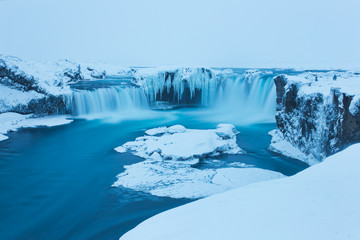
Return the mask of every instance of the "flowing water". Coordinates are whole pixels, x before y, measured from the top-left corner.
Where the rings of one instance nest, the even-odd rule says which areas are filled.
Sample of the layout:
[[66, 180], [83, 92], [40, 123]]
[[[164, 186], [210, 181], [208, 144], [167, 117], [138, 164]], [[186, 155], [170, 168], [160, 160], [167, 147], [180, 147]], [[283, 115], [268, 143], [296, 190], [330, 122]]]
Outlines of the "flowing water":
[[[112, 78], [74, 86], [75, 94], [67, 97], [68, 107], [73, 109], [75, 121], [71, 124], [50, 128], [25, 129], [9, 134], [10, 139], [0, 143], [0, 239], [116, 239], [145, 219], [166, 210], [186, 203], [193, 200], [157, 197], [123, 188], [111, 188], [112, 183], [116, 180], [116, 175], [124, 170], [124, 166], [144, 160], [129, 153], [121, 154], [115, 152], [113, 148], [144, 134], [145, 129], [166, 125], [181, 124], [188, 128], [197, 128], [201, 129], [214, 128], [218, 123], [225, 122], [234, 123], [240, 132], [237, 138], [238, 145], [248, 153], [240, 155], [223, 156], [220, 160], [251, 164], [257, 167], [281, 172], [286, 175], [291, 175], [306, 168], [306, 164], [274, 154], [266, 150], [271, 140], [267, 132], [277, 127], [274, 122], [275, 102], [275, 89], [271, 80], [274, 75], [264, 74], [256, 76], [236, 72], [228, 76], [229, 80], [222, 84], [202, 90], [200, 104], [185, 108], [175, 108], [167, 110], [154, 110], [151, 100], [157, 99], [144, 90], [131, 85], [128, 78]], [[190, 89], [192, 96], [196, 98], [196, 90]], [[217, 101], [208, 101], [203, 99], [214, 99]]]

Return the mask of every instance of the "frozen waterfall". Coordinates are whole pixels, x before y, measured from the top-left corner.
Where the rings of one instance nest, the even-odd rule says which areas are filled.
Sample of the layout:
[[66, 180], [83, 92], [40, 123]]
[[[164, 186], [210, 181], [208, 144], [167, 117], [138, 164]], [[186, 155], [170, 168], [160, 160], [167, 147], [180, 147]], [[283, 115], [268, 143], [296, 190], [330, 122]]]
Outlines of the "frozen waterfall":
[[276, 95], [275, 86], [273, 79], [275, 75], [271, 72], [267, 71], [253, 70], [243, 70], [235, 72], [231, 71], [216, 71], [204, 68], [177, 68], [179, 69], [155, 71], [151, 72], [147, 69], [134, 73], [133, 85], [129, 84], [126, 86], [115, 85], [104, 88], [94, 88], [91, 90], [83, 90], [75, 89], [72, 95], [67, 97], [67, 105], [74, 115], [80, 116], [109, 113], [122, 113], [134, 110], [142, 111], [144, 109], [155, 108], [165, 102], [171, 106], [186, 106], [193, 105], [200, 106], [211, 114], [226, 121], [234, 122], [234, 119], [257, 119], [269, 121], [274, 121]]

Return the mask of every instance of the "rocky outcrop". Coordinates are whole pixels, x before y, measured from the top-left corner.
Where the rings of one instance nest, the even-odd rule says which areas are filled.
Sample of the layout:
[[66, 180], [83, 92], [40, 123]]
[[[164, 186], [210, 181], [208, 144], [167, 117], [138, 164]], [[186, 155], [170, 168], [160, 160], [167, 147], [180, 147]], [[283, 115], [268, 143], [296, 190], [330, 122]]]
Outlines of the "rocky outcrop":
[[293, 145], [300, 149], [302, 152], [318, 160], [321, 160], [355, 142], [360, 142], [360, 115], [359, 106], [356, 100], [360, 94], [360, 77], [356, 74], [342, 72], [338, 73], [329, 73], [315, 74], [309, 73], [296, 76], [279, 76], [274, 79], [276, 87], [277, 98], [276, 121], [278, 129], [282, 132], [284, 138]]
[[149, 100], [150, 104], [156, 104], [156, 102], [164, 102], [172, 104], [203, 104], [208, 99], [205, 99], [209, 90], [213, 86], [216, 88], [218, 84], [221, 84], [221, 73], [218, 73], [208, 68], [154, 68], [152, 69], [140, 69], [135, 72], [132, 81], [134, 84], [143, 88]]

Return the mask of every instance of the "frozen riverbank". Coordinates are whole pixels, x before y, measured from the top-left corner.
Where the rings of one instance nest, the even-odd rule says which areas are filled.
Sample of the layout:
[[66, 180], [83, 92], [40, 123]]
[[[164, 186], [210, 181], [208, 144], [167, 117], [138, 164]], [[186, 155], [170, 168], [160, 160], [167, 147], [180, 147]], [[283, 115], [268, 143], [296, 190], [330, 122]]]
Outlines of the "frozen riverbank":
[[237, 189], [213, 196], [170, 210], [160, 214], [147, 220], [120, 238], [122, 240], [148, 239], [169, 240], [195, 239], [199, 240], [238, 239], [278, 239], [282, 240], [291, 239], [350, 239], [355, 240], [360, 238], [360, 231], [358, 227], [360, 220], [360, 192], [355, 185], [360, 181], [359, 171], [360, 165], [358, 157], [360, 153], [360, 144], [356, 144], [328, 158], [321, 163], [311, 167], [291, 177], [244, 186]]

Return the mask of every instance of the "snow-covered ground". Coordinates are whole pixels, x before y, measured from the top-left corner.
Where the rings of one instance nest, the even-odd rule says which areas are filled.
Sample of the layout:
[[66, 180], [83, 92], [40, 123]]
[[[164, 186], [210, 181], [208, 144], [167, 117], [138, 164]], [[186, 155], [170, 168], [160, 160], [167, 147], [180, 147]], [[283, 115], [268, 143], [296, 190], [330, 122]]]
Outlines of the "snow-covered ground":
[[300, 87], [298, 92], [299, 96], [306, 95], [317, 94], [321, 94], [325, 96], [329, 96], [329, 100], [332, 101], [331, 95], [331, 91], [336, 90], [342, 93], [346, 94], [350, 96], [355, 96], [349, 108], [351, 113], [354, 117], [360, 109], [360, 77], [358, 72], [348, 71], [330, 71], [328, 72], [319, 73], [315, 72], [306, 72], [301, 74], [295, 75], [286, 75], [287, 83], [296, 83]]
[[28, 92], [15, 89], [2, 85], [0, 85], [0, 112], [4, 112], [11, 108], [12, 107], [19, 105], [24, 105], [28, 104], [31, 100], [35, 99], [39, 99], [45, 97], [45, 95], [37, 92], [33, 90], [29, 91]]
[[266, 239], [289, 240], [320, 239], [335, 240], [350, 239], [355, 240], [360, 239], [360, 191], [358, 187], [360, 166], [360, 144], [355, 144], [315, 165], [291, 177], [252, 184], [219, 194], [164, 212], [145, 221], [119, 239], [124, 240], [150, 239], [163, 240], [191, 240], [248, 239]]
[[248, 184], [260, 181], [283, 177], [281, 173], [246, 166], [234, 167], [234, 164], [229, 164], [223, 168], [197, 168], [193, 166], [205, 161], [208, 163], [219, 161], [214, 158], [220, 154], [240, 154], [244, 152], [236, 144], [236, 134], [238, 133], [234, 126], [230, 124], [219, 124], [216, 129], [204, 130], [187, 129], [181, 125], [177, 125], [170, 127], [162, 127], [151, 129], [146, 131], [147, 136], [137, 138], [135, 141], [128, 142], [114, 150], [123, 153], [129, 150], [135, 155], [139, 156], [146, 159], [145, 161], [133, 164], [125, 167], [125, 171], [117, 176], [118, 180], [112, 185], [115, 187], [124, 187], [139, 191], [147, 192], [154, 195], [171, 197], [176, 198], [200, 198]]
[[44, 117], [40, 118], [34, 118], [31, 114], [25, 115], [20, 114], [16, 113], [9, 112], [0, 114], [0, 141], [8, 139], [8, 137], [3, 135], [11, 131], [15, 131], [21, 128], [29, 128], [41, 126], [45, 126], [50, 127], [57, 126], [70, 123], [73, 120], [68, 119], [67, 120], [68, 116], [64, 115]]
[[14, 111], [17, 108], [28, 105], [31, 100], [44, 98], [48, 96], [62, 96], [72, 94], [70, 86], [73, 83], [84, 80], [91, 80], [102, 79], [109, 75], [127, 75], [131, 74], [131, 69], [126, 67], [106, 64], [102, 63], [78, 63], [67, 60], [61, 60], [54, 62], [42, 62], [28, 61], [15, 57], [0, 54], [0, 112]]

